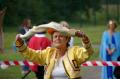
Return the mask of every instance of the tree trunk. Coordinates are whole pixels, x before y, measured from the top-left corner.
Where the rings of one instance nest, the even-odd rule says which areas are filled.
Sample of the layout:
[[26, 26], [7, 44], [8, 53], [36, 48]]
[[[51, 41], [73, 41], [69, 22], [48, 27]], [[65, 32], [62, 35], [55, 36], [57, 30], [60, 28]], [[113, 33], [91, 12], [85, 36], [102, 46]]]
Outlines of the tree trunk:
[[4, 53], [4, 38], [3, 25], [3, 21], [6, 9], [5, 7], [3, 10], [0, 10], [0, 53]]

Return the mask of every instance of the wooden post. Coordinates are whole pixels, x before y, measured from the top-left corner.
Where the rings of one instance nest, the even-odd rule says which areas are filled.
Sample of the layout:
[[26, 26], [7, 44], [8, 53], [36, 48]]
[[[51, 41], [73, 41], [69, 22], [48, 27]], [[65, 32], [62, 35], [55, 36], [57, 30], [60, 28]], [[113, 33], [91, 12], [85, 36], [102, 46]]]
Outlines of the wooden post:
[[6, 9], [5, 7], [3, 10], [0, 10], [0, 53], [4, 53], [4, 38], [3, 25], [3, 21]]

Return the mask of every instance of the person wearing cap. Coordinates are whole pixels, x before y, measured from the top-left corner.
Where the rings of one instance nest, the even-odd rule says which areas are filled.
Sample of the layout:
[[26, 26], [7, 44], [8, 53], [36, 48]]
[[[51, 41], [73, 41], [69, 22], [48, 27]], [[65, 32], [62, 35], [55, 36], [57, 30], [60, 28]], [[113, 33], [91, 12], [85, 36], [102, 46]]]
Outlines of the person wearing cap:
[[[81, 79], [80, 72], [80, 65], [86, 61], [87, 61], [94, 51], [92, 47], [91, 43], [88, 37], [85, 33], [81, 32], [78, 30], [73, 29], [69, 29], [60, 25], [60, 24], [53, 22], [52, 22], [45, 25], [41, 25], [37, 27], [34, 27], [33, 30], [32, 30], [24, 36], [25, 35], [17, 35], [16, 40], [16, 46], [19, 50], [20, 53], [26, 58], [38, 64], [40, 64], [46, 66], [46, 70], [44, 75], [44, 79]], [[45, 31], [43, 30], [47, 30], [47, 32], [51, 35], [52, 43], [52, 47], [49, 47], [43, 50], [36, 51], [36, 50], [31, 49], [25, 45], [23, 40], [21, 39], [28, 37], [26, 36], [34, 35], [32, 34], [38, 31]], [[81, 39], [82, 41], [83, 47], [76, 46], [70, 47], [69, 46], [69, 41], [71, 36], [75, 36]]]
[[[118, 56], [120, 56], [120, 33], [116, 31], [117, 25], [115, 21], [114, 20], [110, 20], [108, 24], [108, 30], [104, 31], [103, 35], [102, 36], [101, 44], [100, 49], [100, 58], [104, 61], [117, 61]], [[105, 67], [102, 67], [101, 78], [102, 79], [115, 79], [113, 74], [114, 68], [115, 67], [109, 66]]]

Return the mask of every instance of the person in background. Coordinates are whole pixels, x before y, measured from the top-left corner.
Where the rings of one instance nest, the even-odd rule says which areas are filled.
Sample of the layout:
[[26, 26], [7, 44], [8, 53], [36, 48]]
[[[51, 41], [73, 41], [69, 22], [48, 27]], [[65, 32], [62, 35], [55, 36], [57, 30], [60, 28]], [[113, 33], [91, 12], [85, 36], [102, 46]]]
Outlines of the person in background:
[[[60, 25], [60, 24], [53, 22], [50, 23], [45, 25], [42, 25], [42, 27], [35, 27], [30, 30], [27, 34], [29, 35], [33, 33], [30, 32], [40, 31], [38, 32], [47, 31], [51, 36], [52, 42], [52, 46], [47, 48], [43, 50], [35, 50], [31, 49], [25, 45], [23, 40], [20, 38], [23, 38], [23, 36], [19, 35], [16, 36], [16, 46], [19, 50], [20, 53], [26, 58], [38, 64], [40, 64], [46, 66], [47, 68], [44, 75], [44, 79], [81, 79], [80, 72], [80, 65], [86, 61], [87, 61], [94, 51], [92, 47], [91, 43], [88, 37], [85, 33], [78, 31], [80, 30], [73, 29], [69, 29]], [[75, 36], [82, 39], [82, 41], [83, 47], [78, 46], [74, 46], [71, 48], [69, 48], [69, 41], [71, 37], [71, 35]]]
[[[116, 32], [117, 25], [115, 21], [111, 20], [110, 20], [108, 24], [108, 29], [103, 33], [102, 38], [100, 49], [100, 56], [103, 61], [117, 61], [118, 56], [120, 56], [120, 36], [119, 32]], [[102, 67], [102, 70], [101, 79], [115, 79], [113, 74], [114, 68], [115, 67], [109, 66], [105, 67]]]
[[[31, 19], [27, 18], [25, 18], [22, 22], [20, 26], [19, 25], [18, 33], [23, 34], [23, 35], [28, 31], [29, 31], [30, 28], [31, 30]], [[15, 45], [14, 41], [12, 47], [14, 52], [18, 51], [17, 50], [15, 46]], [[27, 43], [28, 44], [29, 39], [28, 39], [24, 41]]]
[[[65, 21], [61, 21], [60, 24], [64, 27], [66, 27], [70, 29], [70, 28], [69, 24]], [[69, 47], [72, 47], [74, 44], [74, 38], [71, 36], [69, 44]]]
[[[46, 36], [46, 31], [42, 31], [44, 32], [39, 32], [35, 34], [35, 35], [30, 38], [28, 45], [28, 47], [33, 49], [36, 50], [41, 50], [46, 49], [46, 48], [51, 46], [51, 42]], [[37, 78], [38, 79], [44, 79], [44, 66], [40, 66], [36, 64], [32, 66], [30, 66], [30, 67], [32, 71], [34, 71]]]
[[[31, 29], [31, 19], [27, 18], [25, 18], [19, 28], [19, 33], [24, 35], [26, 33], [30, 30], [28, 29]], [[30, 72], [29, 66], [25, 65], [23, 66], [22, 67], [22, 74], [24, 74], [24, 75]], [[25, 41], [28, 46], [29, 39], [26, 39]]]
[[[25, 18], [19, 28], [19, 33], [24, 35], [25, 33], [29, 31], [30, 28], [31, 30], [31, 19], [27, 18], [26, 19]], [[27, 43], [28, 44], [29, 39], [28, 39], [24, 41]]]

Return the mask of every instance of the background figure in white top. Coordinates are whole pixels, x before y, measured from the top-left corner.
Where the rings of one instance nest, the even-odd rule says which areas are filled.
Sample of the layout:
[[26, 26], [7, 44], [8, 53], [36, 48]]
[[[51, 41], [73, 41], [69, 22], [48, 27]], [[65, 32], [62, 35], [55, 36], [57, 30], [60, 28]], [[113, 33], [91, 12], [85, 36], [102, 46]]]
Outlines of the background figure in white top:
[[[70, 29], [70, 28], [69, 24], [65, 21], [61, 21], [60, 24], [64, 27], [66, 27]], [[75, 38], [71, 37], [69, 43], [69, 47], [72, 47], [74, 44], [74, 39]]]

